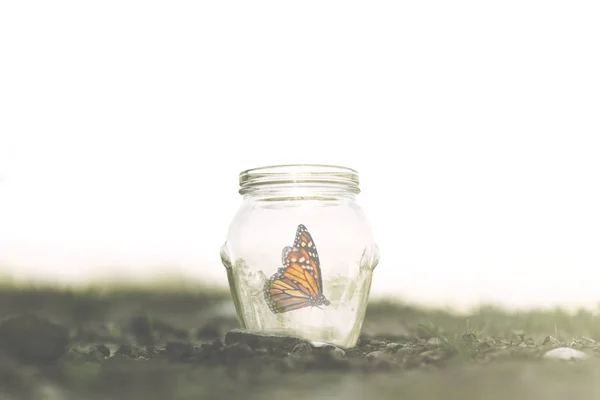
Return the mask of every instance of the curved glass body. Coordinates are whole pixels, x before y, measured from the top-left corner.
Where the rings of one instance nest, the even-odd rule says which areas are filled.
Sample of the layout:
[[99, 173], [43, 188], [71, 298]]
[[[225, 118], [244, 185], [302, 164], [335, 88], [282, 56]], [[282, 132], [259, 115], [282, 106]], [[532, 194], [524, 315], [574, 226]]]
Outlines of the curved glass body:
[[221, 258], [226, 270], [240, 325], [250, 331], [265, 332], [302, 337], [314, 343], [329, 343], [347, 348], [355, 346], [360, 332], [367, 305], [373, 271], [379, 260], [378, 247], [374, 242], [370, 226], [355, 197], [359, 193], [357, 172], [348, 168], [318, 165], [290, 165], [252, 169], [240, 174], [240, 193], [244, 198], [240, 208], [231, 223], [226, 241], [221, 250]]

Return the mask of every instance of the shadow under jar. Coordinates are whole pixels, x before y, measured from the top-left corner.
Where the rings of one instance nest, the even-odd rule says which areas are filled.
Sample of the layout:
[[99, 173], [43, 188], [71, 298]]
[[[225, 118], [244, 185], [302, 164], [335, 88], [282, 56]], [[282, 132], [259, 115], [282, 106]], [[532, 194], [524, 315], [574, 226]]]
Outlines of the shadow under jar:
[[379, 261], [379, 252], [366, 217], [356, 200], [359, 189], [358, 172], [349, 168], [324, 165], [281, 165], [246, 170], [240, 174], [240, 193], [243, 197], [243, 201], [229, 228], [227, 239], [221, 250], [221, 259], [226, 269], [231, 292], [240, 325], [248, 331], [297, 336], [317, 344], [328, 343], [347, 348], [356, 346], [367, 306], [373, 271]]

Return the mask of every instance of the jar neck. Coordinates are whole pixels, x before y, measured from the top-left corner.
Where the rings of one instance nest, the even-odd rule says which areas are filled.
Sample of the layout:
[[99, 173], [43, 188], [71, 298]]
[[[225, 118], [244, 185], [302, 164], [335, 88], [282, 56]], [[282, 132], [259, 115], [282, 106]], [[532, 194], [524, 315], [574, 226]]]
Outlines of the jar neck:
[[258, 200], [317, 200], [340, 199], [353, 199], [360, 192], [359, 185], [358, 172], [352, 169], [343, 167], [311, 164], [313, 165], [287, 165], [263, 167], [247, 170], [240, 173], [240, 186], [239, 193], [246, 198], [254, 198]]

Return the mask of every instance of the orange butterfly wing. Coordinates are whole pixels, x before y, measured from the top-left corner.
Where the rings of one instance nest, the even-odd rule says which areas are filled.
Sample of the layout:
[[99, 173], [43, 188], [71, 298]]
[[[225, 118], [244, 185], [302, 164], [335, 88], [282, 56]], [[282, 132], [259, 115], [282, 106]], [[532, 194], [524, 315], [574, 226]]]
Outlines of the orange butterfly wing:
[[267, 303], [273, 313], [281, 313], [309, 306], [310, 302], [310, 297], [303, 292], [293, 281], [288, 278], [284, 277], [279, 278], [279, 274], [275, 274], [271, 279], [266, 282], [264, 290]]
[[285, 247], [282, 252], [282, 262], [284, 267], [279, 269], [265, 284], [264, 295], [268, 305], [273, 313], [279, 313], [294, 310], [312, 305], [329, 304], [322, 292], [322, 279], [318, 255], [314, 241], [303, 224], [298, 226], [294, 243], [294, 247]]
[[308, 260], [309, 271], [316, 281], [318, 286], [316, 290], [317, 294], [322, 294], [322, 280], [319, 257], [314, 240], [304, 225], [300, 224], [297, 229], [296, 235], [293, 246], [299, 249], [305, 259]]

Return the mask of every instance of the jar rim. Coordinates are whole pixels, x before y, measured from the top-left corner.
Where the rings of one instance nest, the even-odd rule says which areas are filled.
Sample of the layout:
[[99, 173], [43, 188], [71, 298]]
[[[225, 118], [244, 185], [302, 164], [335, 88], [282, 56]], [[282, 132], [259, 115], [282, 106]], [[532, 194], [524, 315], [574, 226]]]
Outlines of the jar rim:
[[244, 194], [259, 186], [268, 185], [310, 184], [315, 185], [336, 185], [354, 193], [360, 193], [359, 184], [358, 171], [352, 168], [342, 166], [325, 164], [282, 164], [280, 165], [272, 165], [252, 168], [240, 172], [239, 176], [240, 194]]

